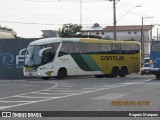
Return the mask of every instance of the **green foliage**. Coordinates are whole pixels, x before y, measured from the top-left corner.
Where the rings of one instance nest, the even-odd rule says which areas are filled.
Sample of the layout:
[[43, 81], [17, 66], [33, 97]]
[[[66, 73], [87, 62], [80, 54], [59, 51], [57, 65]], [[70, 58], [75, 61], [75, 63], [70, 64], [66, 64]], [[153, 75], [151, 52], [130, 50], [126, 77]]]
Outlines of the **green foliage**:
[[70, 24], [64, 24], [62, 28], [59, 28], [58, 33], [60, 37], [67, 37], [65, 36], [75, 35], [76, 33], [81, 31], [82, 27], [81, 25], [69, 23]]
[[10, 31], [14, 31], [10, 28], [0, 26], [0, 29], [3, 30]]

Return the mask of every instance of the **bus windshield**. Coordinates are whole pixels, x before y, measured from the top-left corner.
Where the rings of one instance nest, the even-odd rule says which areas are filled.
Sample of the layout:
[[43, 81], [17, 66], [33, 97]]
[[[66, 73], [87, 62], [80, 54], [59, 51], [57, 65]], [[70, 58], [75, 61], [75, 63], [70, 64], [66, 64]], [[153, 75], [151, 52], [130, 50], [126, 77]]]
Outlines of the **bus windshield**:
[[28, 46], [27, 51], [25, 57], [25, 66], [28, 67], [37, 67], [44, 64], [48, 63], [52, 61], [55, 55], [55, 53], [57, 49], [59, 44], [54, 43], [56, 44], [41, 45], [32, 45]]
[[28, 46], [27, 51], [25, 57], [25, 66], [34, 67], [35, 67], [41, 64], [41, 57], [39, 55], [40, 50], [44, 48], [46, 46], [42, 45], [31, 45], [33, 46]]

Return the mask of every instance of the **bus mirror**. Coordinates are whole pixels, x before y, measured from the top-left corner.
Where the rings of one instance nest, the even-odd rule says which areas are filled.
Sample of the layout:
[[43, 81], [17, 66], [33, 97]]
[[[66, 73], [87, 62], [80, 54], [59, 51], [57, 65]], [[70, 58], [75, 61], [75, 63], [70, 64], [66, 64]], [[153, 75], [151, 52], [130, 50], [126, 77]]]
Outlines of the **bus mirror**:
[[42, 56], [43, 51], [53, 48], [51, 47], [47, 47], [42, 49], [39, 51], [39, 56]]

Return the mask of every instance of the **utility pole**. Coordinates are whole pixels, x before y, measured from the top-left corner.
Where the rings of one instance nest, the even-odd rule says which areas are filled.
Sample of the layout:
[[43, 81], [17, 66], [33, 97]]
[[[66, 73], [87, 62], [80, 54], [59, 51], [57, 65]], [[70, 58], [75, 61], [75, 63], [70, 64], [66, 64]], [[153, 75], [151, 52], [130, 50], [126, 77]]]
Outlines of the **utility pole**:
[[142, 16], [142, 20], [141, 33], [141, 55], [143, 60], [144, 58], [143, 57], [144, 53], [143, 49], [144, 45], [143, 47], [144, 42], [143, 44], [144, 40], [143, 37], [144, 39], [143, 28], [143, 18]]
[[118, 39], [117, 38], [116, 33], [116, 2], [115, 1], [117, 0], [113, 0], [113, 18], [114, 30], [114, 40]]
[[[148, 19], [153, 18], [155, 17], [142, 17], [142, 21], [141, 32], [141, 50], [142, 60], [144, 60], [145, 55], [145, 51], [144, 46], [145, 46], [144, 43], [145, 43], [144, 36], [144, 27], [143, 29], [144, 25], [144, 19]], [[143, 61], [143, 62], [144, 62], [145, 61]]]
[[[116, 0], [108, 0], [111, 2], [113, 1], [113, 19], [114, 33], [114, 40], [117, 40], [116, 30], [117, 32], [116, 26], [117, 28], [116, 23], [117, 23], [116, 18]], [[119, 2], [121, 0], [117, 0]]]

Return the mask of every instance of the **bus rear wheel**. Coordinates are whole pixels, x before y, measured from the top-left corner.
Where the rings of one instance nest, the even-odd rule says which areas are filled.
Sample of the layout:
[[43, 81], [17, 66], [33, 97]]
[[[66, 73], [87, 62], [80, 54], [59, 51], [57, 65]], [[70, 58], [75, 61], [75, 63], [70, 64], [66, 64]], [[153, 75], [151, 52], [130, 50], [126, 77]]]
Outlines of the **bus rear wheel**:
[[112, 69], [111, 76], [114, 77], [118, 77], [119, 73], [119, 68], [117, 67], [113, 67]]
[[125, 67], [123, 66], [120, 71], [119, 74], [120, 77], [125, 77], [127, 75], [128, 71], [127, 67]]
[[56, 77], [58, 79], [64, 79], [67, 75], [67, 70], [65, 68], [61, 68], [61, 70], [60, 68]]

